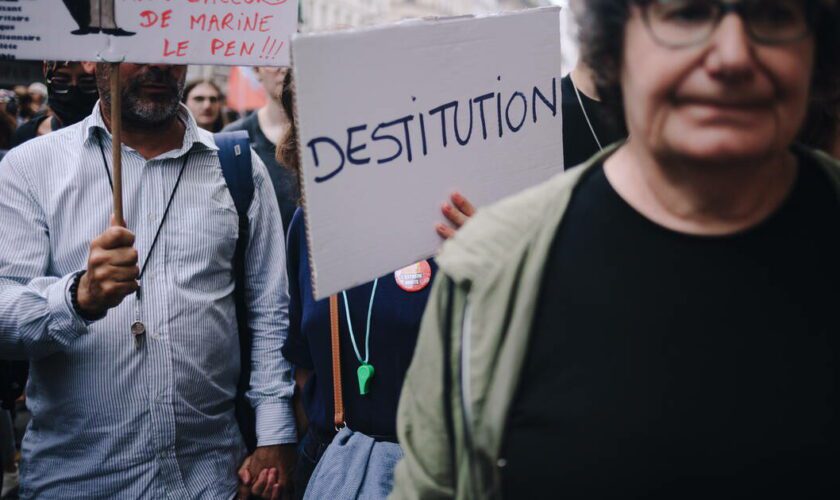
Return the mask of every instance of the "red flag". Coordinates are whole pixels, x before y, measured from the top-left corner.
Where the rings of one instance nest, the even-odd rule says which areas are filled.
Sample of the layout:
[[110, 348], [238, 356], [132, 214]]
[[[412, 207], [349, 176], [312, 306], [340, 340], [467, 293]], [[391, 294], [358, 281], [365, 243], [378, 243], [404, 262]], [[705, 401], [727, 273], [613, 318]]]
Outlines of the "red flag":
[[258, 109], [265, 105], [266, 101], [266, 93], [253, 68], [247, 67], [233, 67], [230, 73], [228, 82], [227, 103], [228, 107], [241, 113]]

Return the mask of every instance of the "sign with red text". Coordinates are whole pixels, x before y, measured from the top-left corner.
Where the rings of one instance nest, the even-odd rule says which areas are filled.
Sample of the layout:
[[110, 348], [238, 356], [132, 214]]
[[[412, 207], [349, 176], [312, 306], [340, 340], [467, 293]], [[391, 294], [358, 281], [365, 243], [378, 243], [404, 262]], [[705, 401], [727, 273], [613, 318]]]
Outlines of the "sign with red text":
[[297, 30], [298, 0], [14, 0], [0, 3], [0, 60], [60, 60], [184, 64], [240, 65], [248, 66], [285, 66], [289, 64], [289, 38]]
[[480, 206], [538, 183], [563, 170], [559, 8], [553, 7], [478, 18], [459, 18], [407, 22], [384, 27], [295, 36], [291, 42], [297, 92], [297, 110], [303, 178], [303, 195], [315, 295], [319, 299], [382, 276], [394, 279], [392, 272], [433, 255], [441, 243], [434, 226], [442, 221], [441, 204], [456, 190]]

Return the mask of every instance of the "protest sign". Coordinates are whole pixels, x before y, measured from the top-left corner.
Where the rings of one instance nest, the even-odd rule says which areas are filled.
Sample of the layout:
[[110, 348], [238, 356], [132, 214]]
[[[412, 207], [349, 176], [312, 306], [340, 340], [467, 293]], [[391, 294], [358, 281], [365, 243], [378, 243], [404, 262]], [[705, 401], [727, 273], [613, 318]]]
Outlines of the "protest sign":
[[8, 0], [0, 3], [0, 60], [78, 60], [145, 63], [197, 64], [264, 66], [284, 66], [289, 64], [289, 38], [297, 30], [298, 0], [63, 0]]
[[456, 189], [480, 206], [532, 185], [563, 170], [559, 8], [545, 8], [495, 16], [407, 22], [391, 26], [325, 34], [300, 35], [293, 38], [292, 51], [297, 89], [297, 107], [308, 239], [316, 298], [322, 298], [433, 255], [441, 243], [433, 228], [442, 218], [439, 205]]

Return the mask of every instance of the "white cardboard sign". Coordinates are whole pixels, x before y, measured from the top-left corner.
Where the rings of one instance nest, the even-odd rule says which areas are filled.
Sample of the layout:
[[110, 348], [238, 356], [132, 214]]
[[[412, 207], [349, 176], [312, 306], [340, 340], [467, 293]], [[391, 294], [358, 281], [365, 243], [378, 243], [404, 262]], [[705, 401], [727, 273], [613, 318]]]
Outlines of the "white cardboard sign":
[[559, 8], [553, 7], [478, 18], [459, 18], [409, 22], [383, 27], [326, 34], [296, 35], [291, 44], [295, 70], [305, 212], [315, 295], [319, 299], [357, 285], [433, 255], [441, 243], [433, 226], [442, 220], [440, 206], [455, 189], [480, 206], [540, 182], [563, 169]]
[[0, 60], [76, 60], [146, 63], [280, 66], [289, 65], [289, 38], [297, 30], [298, 0], [19, 0], [0, 3]]

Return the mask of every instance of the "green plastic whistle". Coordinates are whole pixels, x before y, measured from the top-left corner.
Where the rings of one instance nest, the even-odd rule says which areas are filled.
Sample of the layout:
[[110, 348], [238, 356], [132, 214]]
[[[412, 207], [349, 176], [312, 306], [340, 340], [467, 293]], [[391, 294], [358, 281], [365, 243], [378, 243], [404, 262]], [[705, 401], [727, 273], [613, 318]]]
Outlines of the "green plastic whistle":
[[371, 365], [366, 363], [359, 366], [357, 373], [359, 385], [359, 390], [361, 395], [367, 395], [369, 392], [370, 381], [374, 374], [374, 367]]

